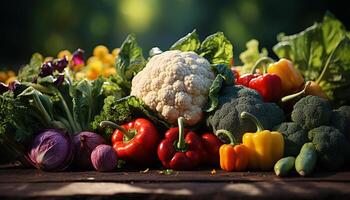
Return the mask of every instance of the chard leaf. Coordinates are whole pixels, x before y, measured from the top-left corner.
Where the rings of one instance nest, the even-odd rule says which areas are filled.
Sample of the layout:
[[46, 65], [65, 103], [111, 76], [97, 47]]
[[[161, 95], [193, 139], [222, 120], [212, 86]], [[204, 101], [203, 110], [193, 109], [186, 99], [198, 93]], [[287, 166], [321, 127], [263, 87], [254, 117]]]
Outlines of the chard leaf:
[[140, 71], [144, 68], [146, 62], [143, 55], [141, 47], [139, 47], [136, 41], [135, 35], [131, 34], [127, 36], [127, 37], [120, 48], [120, 51], [118, 56], [116, 60], [116, 66], [119, 77], [120, 75], [121, 81], [121, 86], [123, 86], [126, 91], [129, 91], [131, 87], [131, 81], [134, 76]]
[[272, 48], [279, 58], [287, 58], [293, 61], [295, 66], [304, 76], [306, 80], [317, 80], [321, 87], [332, 100], [335, 104], [340, 105], [345, 103], [349, 103], [350, 97], [349, 91], [346, 93], [344, 89], [348, 89], [350, 85], [350, 64], [348, 61], [350, 56], [349, 51], [349, 44], [346, 30], [342, 23], [331, 14], [329, 12], [325, 15], [322, 23], [317, 23], [303, 31], [297, 34], [288, 36], [282, 36], [278, 38], [279, 42]]
[[233, 47], [229, 40], [226, 38], [222, 32], [218, 32], [207, 37], [202, 43], [198, 51], [198, 54], [204, 57], [212, 64], [223, 64], [230, 65], [230, 62], [233, 57]]
[[198, 50], [200, 46], [200, 42], [199, 37], [196, 31], [197, 30], [193, 30], [192, 32], [187, 34], [187, 35], [180, 39], [176, 42], [170, 47], [170, 50], [190, 51], [196, 51]]

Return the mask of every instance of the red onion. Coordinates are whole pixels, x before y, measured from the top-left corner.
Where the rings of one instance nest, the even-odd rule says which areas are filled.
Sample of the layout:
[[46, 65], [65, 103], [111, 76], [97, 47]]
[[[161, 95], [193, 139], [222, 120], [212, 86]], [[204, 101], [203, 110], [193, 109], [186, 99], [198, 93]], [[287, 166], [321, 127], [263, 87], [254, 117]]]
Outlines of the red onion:
[[36, 168], [41, 169], [47, 171], [61, 171], [67, 168], [71, 162], [73, 157], [73, 146], [70, 138], [68, 134], [63, 132], [59, 130], [51, 129], [47, 129], [41, 133], [36, 136], [31, 146], [29, 153], [29, 157], [32, 163]]
[[80, 132], [79, 134], [75, 135], [73, 139], [75, 148], [75, 154], [74, 165], [80, 169], [91, 169], [92, 167], [91, 158], [90, 160], [91, 153], [98, 145], [106, 143], [103, 137], [95, 133], [91, 132], [83, 131], [85, 132]]
[[117, 155], [113, 148], [111, 146], [102, 144], [96, 147], [91, 154], [91, 159], [93, 166], [97, 171], [104, 172], [113, 171], [117, 165]]

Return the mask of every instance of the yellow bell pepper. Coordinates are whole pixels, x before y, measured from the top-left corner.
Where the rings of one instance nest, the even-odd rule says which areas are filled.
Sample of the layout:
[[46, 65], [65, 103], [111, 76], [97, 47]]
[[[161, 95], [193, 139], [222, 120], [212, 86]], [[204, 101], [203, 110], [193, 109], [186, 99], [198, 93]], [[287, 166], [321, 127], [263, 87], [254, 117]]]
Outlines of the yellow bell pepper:
[[255, 116], [251, 114], [246, 112], [241, 112], [241, 119], [249, 119], [253, 121], [257, 127], [257, 131], [254, 133], [245, 133], [243, 136], [243, 145], [247, 146], [249, 156], [248, 167], [249, 169], [264, 170], [271, 170], [276, 162], [283, 157], [284, 151], [284, 139], [281, 133], [277, 132], [271, 132], [268, 130], [264, 130], [262, 125]]
[[282, 83], [282, 90], [285, 96], [286, 95], [296, 92], [304, 83], [304, 79], [299, 71], [295, 68], [294, 69], [293, 63], [289, 60], [283, 58], [276, 62], [275, 62], [269, 65], [267, 69], [267, 72], [271, 74], [273, 73], [278, 75], [281, 79]]

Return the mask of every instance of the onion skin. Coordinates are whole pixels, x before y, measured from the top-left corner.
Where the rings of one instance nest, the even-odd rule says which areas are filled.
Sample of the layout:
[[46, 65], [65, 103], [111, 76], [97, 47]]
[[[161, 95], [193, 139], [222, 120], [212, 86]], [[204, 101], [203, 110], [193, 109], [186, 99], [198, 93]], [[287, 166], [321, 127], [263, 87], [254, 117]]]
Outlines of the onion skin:
[[116, 152], [114, 151], [113, 147], [108, 145], [103, 144], [96, 147], [91, 154], [91, 159], [93, 166], [97, 171], [102, 172], [108, 172], [112, 171], [116, 168], [117, 164], [118, 161]]
[[68, 134], [62, 131], [54, 129], [47, 129], [42, 132], [35, 137], [33, 142], [29, 151], [29, 158], [32, 163], [36, 168], [46, 171], [62, 171], [66, 169], [71, 163], [73, 156], [73, 147], [71, 139]]
[[105, 139], [101, 136], [95, 133], [86, 131], [84, 131], [74, 136], [73, 141], [75, 147], [75, 151], [74, 166], [78, 168], [79, 169], [91, 169], [93, 168], [90, 157], [92, 152], [98, 145], [106, 143]]

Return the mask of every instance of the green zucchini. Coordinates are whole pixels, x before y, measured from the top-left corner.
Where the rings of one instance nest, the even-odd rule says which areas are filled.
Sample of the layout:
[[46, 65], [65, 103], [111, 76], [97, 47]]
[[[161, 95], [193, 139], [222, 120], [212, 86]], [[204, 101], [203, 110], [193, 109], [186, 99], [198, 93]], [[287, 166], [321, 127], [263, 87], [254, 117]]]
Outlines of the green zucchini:
[[317, 153], [315, 147], [312, 143], [305, 143], [302, 147], [300, 152], [295, 161], [295, 168], [298, 173], [302, 176], [306, 176], [311, 174], [313, 171], [315, 167], [317, 160]]
[[283, 158], [276, 162], [276, 164], [274, 166], [274, 170], [276, 175], [279, 176], [284, 176], [288, 175], [293, 168], [294, 168], [295, 158], [291, 156]]

